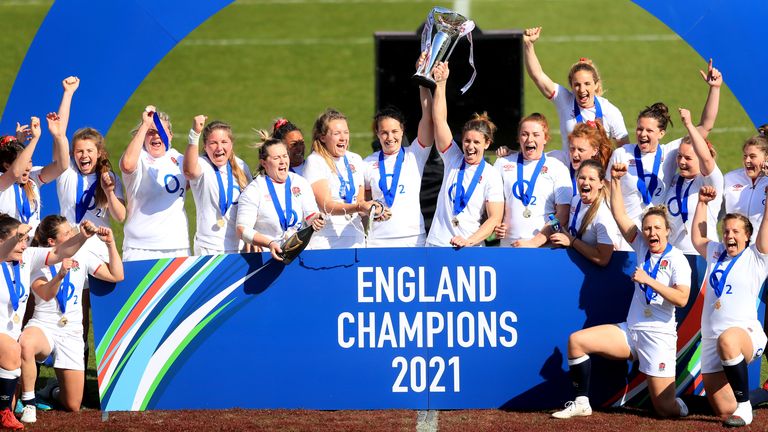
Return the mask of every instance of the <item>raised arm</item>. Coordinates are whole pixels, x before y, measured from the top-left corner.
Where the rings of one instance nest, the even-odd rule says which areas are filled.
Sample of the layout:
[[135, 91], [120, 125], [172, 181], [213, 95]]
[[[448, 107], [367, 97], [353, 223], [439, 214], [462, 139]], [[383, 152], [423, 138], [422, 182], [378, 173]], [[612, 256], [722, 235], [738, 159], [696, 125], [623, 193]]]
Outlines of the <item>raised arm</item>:
[[120, 160], [120, 168], [123, 173], [132, 174], [136, 169], [138, 165], [138, 161], [145, 137], [146, 133], [154, 126], [153, 114], [157, 109], [151, 105], [146, 107], [145, 111], [142, 114], [142, 122], [122, 156]]
[[453, 138], [447, 119], [446, 84], [449, 73], [448, 63], [440, 63], [433, 69], [433, 76], [436, 82], [436, 87], [434, 91], [432, 114], [434, 126], [434, 137], [437, 148], [441, 153], [445, 152], [451, 145]]
[[679, 110], [684, 127], [686, 128], [691, 139], [692, 145], [700, 164], [701, 175], [707, 176], [711, 174], [716, 167], [716, 162], [709, 149], [704, 138], [700, 133], [699, 128], [693, 125], [690, 111], [681, 107]]
[[700, 73], [705, 82], [709, 85], [709, 89], [706, 101], [702, 113], [701, 120], [698, 126], [698, 129], [702, 137], [706, 138], [711, 130], [713, 129], [718, 112], [719, 106], [720, 91], [723, 81], [722, 75], [719, 70], [713, 67], [712, 63], [712, 59], [709, 59], [708, 68], [706, 73], [700, 70]]
[[60, 117], [61, 127], [66, 135], [70, 114], [71, 105], [73, 96], [79, 86], [80, 82], [79, 78], [72, 76], [66, 78], [62, 81], [63, 93], [58, 112], [58, 116]]
[[199, 163], [199, 143], [200, 135], [208, 118], [203, 115], [198, 115], [193, 118], [192, 127], [189, 133], [189, 142], [184, 156], [183, 167], [184, 174], [187, 179], [191, 180], [199, 178], [202, 172]]
[[17, 228], [15, 233], [9, 236], [4, 240], [0, 242], [0, 261], [7, 261], [9, 256], [20, 242], [28, 242], [29, 238], [29, 234], [31, 230], [31, 226], [26, 224], [20, 224]]
[[[768, 214], [768, 200], [764, 200], [765, 202], [764, 207], [764, 211], [760, 226], [757, 234], [756, 241], [756, 246], [758, 251], [763, 254], [768, 253], [768, 217], [765, 215]], [[768, 187], [765, 188], [765, 193], [768, 193]]]
[[544, 71], [535, 52], [534, 45], [536, 41], [540, 37], [542, 28], [540, 27], [525, 29], [523, 37], [524, 58], [527, 73], [541, 93], [547, 98], [551, 98], [555, 91], [556, 85]]
[[702, 256], [706, 256], [707, 246], [710, 241], [707, 236], [707, 223], [708, 203], [715, 199], [716, 195], [716, 191], [714, 187], [710, 186], [704, 186], [699, 190], [698, 199], [692, 223], [691, 242], [697, 252]]
[[110, 228], [104, 227], [99, 227], [96, 234], [99, 238], [107, 246], [109, 255], [109, 260], [105, 265], [101, 265], [94, 274], [95, 277], [108, 282], [121, 282], [124, 278], [124, 274], [123, 263], [115, 244], [113, 233]]
[[[0, 191], [6, 190], [19, 180], [26, 171], [31, 162], [34, 151], [41, 135], [40, 119], [36, 117], [31, 117], [30, 122], [29, 131], [31, 138], [29, 142], [20, 154], [16, 158], [10, 166], [0, 178]], [[17, 131], [22, 130], [22, 134], [26, 134], [24, 126], [20, 126], [17, 122]]]
[[627, 164], [617, 162], [612, 165], [611, 170], [611, 186], [610, 201], [612, 214], [625, 240], [631, 243], [637, 235], [638, 229], [633, 220], [627, 216], [622, 193], [620, 180], [627, 172]]
[[84, 220], [80, 225], [79, 233], [53, 248], [48, 255], [46, 265], [52, 265], [60, 262], [65, 258], [70, 258], [77, 252], [87, 239], [98, 232], [98, 231], [92, 222]]
[[40, 173], [40, 177], [43, 181], [48, 182], [52, 181], [64, 172], [69, 166], [70, 159], [69, 148], [69, 142], [66, 135], [66, 123], [62, 121], [61, 116], [56, 113], [49, 113], [46, 117], [49, 131], [53, 138], [53, 160], [43, 168]]

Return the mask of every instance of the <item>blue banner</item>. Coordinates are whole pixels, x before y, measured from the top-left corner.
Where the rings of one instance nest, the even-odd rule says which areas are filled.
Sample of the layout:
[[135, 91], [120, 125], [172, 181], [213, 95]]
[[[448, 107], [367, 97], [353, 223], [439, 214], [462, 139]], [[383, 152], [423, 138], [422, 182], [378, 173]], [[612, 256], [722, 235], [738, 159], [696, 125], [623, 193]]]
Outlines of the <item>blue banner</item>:
[[[419, 248], [306, 251], [289, 267], [269, 259], [267, 254], [205, 256], [126, 263], [126, 280], [116, 285], [93, 281], [91, 287], [100, 394], [103, 410], [184, 409], [204, 408], [421, 409], [486, 408], [539, 409], [556, 407], [573, 397], [566, 362], [568, 335], [584, 327], [625, 321], [633, 288], [629, 275], [635, 267], [634, 254], [616, 252], [608, 268], [599, 268], [572, 251], [500, 248]], [[692, 257], [694, 273], [689, 307], [679, 310], [678, 393], [702, 393], [698, 370], [698, 335], [702, 300], [699, 291], [703, 263]], [[592, 397], [593, 405], [640, 404], [647, 398], [643, 377], [628, 369], [629, 363], [595, 359]]]

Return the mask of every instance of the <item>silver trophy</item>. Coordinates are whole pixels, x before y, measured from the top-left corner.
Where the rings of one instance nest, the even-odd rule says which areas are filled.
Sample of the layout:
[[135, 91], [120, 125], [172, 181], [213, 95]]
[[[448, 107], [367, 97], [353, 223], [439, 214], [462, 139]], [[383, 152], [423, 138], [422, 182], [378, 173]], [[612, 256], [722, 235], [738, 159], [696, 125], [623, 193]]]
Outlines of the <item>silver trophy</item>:
[[[467, 36], [470, 43], [470, 57], [469, 61], [474, 70], [473, 54], [471, 32], [475, 27], [474, 22], [451, 10], [440, 7], [435, 7], [429, 13], [422, 35], [421, 46], [422, 52], [427, 52], [427, 57], [412, 78], [419, 85], [427, 88], [434, 89], [436, 84], [431, 75], [436, 63], [448, 61], [457, 43], [463, 36]], [[474, 72], [472, 77], [462, 90], [462, 94], [471, 86], [476, 74]]]

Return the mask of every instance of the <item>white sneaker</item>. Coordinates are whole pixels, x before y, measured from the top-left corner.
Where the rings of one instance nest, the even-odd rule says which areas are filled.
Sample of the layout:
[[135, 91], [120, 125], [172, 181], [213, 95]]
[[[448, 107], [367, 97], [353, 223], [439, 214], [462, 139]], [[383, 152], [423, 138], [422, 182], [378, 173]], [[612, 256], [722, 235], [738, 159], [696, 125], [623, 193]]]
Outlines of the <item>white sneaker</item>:
[[689, 410], [687, 406], [681, 398], [675, 398], [676, 402], [679, 408], [679, 414], [680, 418], [688, 416], [689, 412]]
[[592, 414], [592, 410], [590, 405], [588, 401], [581, 401], [577, 399], [576, 401], [570, 401], [565, 404], [565, 409], [556, 412], [551, 415], [553, 418], [564, 419], [572, 418], [573, 417], [588, 416]]
[[727, 419], [723, 422], [723, 426], [728, 427], [740, 427], [745, 426], [751, 424], [753, 417], [752, 408], [751, 403], [748, 401], [739, 403], [734, 413]]
[[36, 423], [36, 409], [35, 405], [30, 404], [23, 407], [22, 414], [20, 418], [21, 422], [26, 423]]

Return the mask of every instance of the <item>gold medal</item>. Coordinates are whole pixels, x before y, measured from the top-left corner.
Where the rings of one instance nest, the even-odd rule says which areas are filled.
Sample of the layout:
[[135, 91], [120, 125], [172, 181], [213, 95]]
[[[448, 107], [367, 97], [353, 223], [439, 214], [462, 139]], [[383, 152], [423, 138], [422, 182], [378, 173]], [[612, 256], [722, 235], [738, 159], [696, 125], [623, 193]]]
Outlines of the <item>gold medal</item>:
[[452, 223], [454, 227], [458, 227], [459, 225], [459, 221], [457, 217], [455, 217], [452, 219]]
[[223, 217], [217, 220], [217, 225], [221, 228], [223, 228], [225, 224], [225, 221]]
[[60, 327], [63, 327], [67, 325], [68, 321], [69, 320], [65, 317], [67, 316], [62, 316], [58, 323]]
[[644, 316], [648, 318], [650, 318], [652, 315], [652, 310], [649, 308], [645, 308], [644, 311]]
[[19, 324], [21, 320], [19, 315], [17, 314], [19, 313], [14, 313], [12, 319], [15, 324]]
[[523, 212], [523, 217], [526, 218], [530, 218], [532, 216], [532, 212], [526, 207], [524, 211]]
[[722, 307], [722, 305], [719, 299], [714, 303], [714, 307], [717, 311], [718, 310]]

